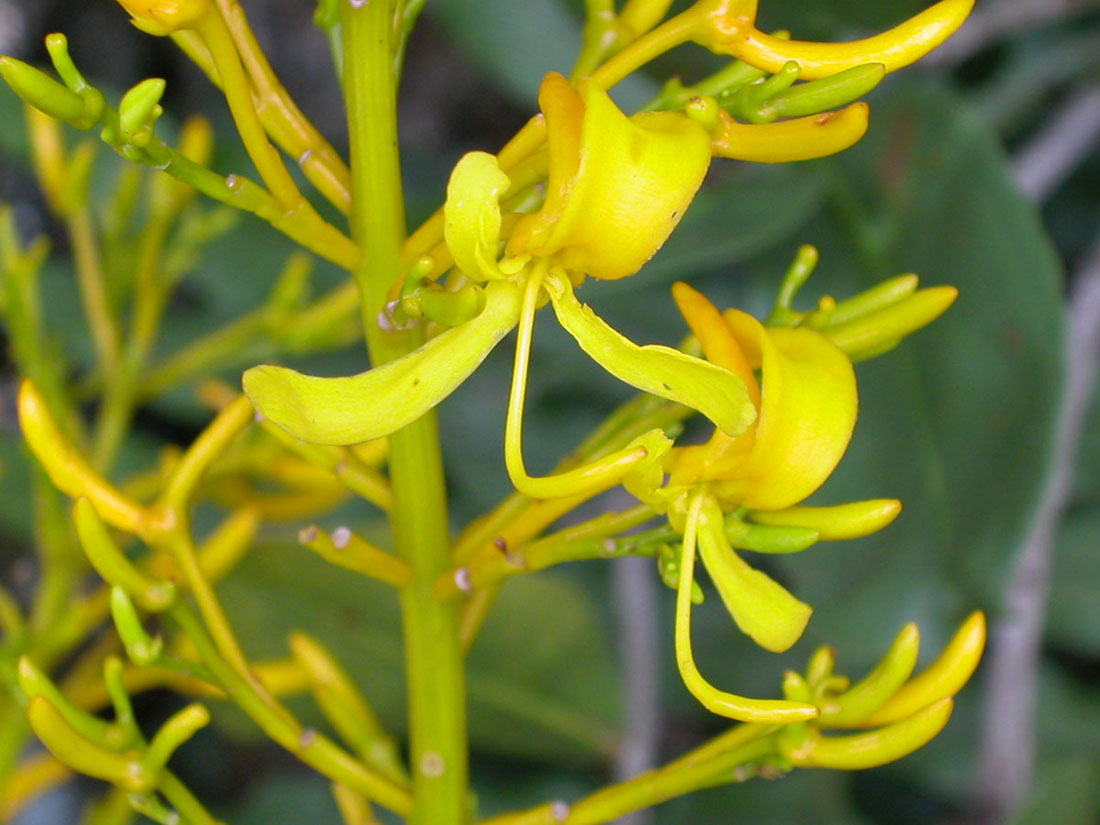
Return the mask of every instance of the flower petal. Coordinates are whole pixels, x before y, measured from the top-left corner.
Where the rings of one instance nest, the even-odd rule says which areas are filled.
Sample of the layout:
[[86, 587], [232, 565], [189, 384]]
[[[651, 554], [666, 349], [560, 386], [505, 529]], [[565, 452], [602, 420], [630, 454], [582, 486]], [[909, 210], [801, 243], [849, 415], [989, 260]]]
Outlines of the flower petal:
[[265, 365], [252, 368], [244, 373], [244, 390], [258, 412], [299, 439], [317, 444], [349, 445], [388, 435], [422, 416], [464, 381], [518, 320], [522, 296], [521, 288], [509, 282], [495, 280], [485, 288], [486, 306], [477, 317], [434, 338], [406, 356], [354, 376], [331, 378], [308, 376], [284, 367]]
[[547, 277], [546, 286], [559, 322], [573, 336], [584, 351], [615, 377], [643, 391], [684, 404], [699, 411], [727, 433], [737, 435], [745, 431], [755, 419], [756, 411], [743, 381], [728, 370], [665, 346], [654, 345], [638, 346], [610, 327], [587, 306], [578, 301], [567, 278], [559, 275]]
[[774, 510], [793, 506], [814, 492], [832, 472], [846, 449], [854, 427], [858, 403], [854, 370], [844, 353], [818, 333], [805, 329], [764, 329], [756, 319], [735, 309], [724, 314], [751, 363], [758, 357], [762, 371], [762, 400], [753, 448], [745, 460], [723, 480], [715, 482], [714, 492], [721, 499], [755, 509]]
[[519, 220], [508, 246], [509, 254], [527, 252], [537, 256], [557, 255], [560, 263], [569, 271], [582, 271], [601, 279], [617, 279], [633, 274], [656, 253], [679, 222], [703, 180], [711, 159], [710, 135], [702, 125], [681, 113], [660, 112], [627, 118], [599, 86], [582, 81], [578, 92], [558, 73], [547, 74], [540, 89], [540, 106], [546, 114], [550, 164], [547, 198], [542, 210]]
[[726, 538], [721, 511], [715, 503], [711, 502], [705, 508], [699, 527], [698, 544], [700, 555], [727, 609], [740, 629], [762, 647], [773, 652], [784, 652], [800, 638], [812, 613], [812, 608], [799, 600], [766, 574], [751, 567], [733, 551]]

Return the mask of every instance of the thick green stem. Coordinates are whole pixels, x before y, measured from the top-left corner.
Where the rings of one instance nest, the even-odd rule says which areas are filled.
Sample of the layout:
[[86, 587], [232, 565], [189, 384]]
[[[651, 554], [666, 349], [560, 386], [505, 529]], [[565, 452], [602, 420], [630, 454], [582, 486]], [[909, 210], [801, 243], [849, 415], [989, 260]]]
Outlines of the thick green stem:
[[[402, 592], [409, 702], [414, 808], [410, 821], [414, 825], [458, 825], [467, 819], [467, 765], [464, 676], [457, 603], [436, 598], [432, 583], [451, 564], [443, 470], [435, 415], [429, 414], [390, 437], [390, 468], [393, 497], [391, 515], [396, 551], [412, 568], [412, 582]], [[379, 365], [419, 345], [420, 335], [384, 333], [377, 323], [389, 287], [401, 274], [401, 248], [405, 238], [404, 210], [397, 143], [392, 1], [340, 2], [345, 61], [344, 78], [348, 111], [353, 193], [351, 216], [352, 236], [362, 250], [364, 263], [354, 272], [360, 289], [364, 327], [372, 361]]]

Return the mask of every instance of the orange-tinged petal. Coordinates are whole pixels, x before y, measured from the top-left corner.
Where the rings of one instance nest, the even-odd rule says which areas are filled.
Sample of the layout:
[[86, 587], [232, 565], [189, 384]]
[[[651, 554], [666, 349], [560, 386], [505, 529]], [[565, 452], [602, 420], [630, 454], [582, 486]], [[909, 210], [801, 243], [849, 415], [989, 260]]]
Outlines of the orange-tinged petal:
[[702, 125], [680, 113], [658, 112], [627, 118], [602, 89], [583, 80], [576, 91], [560, 74], [552, 73], [544, 79], [540, 92], [540, 105], [546, 115], [550, 166], [546, 203], [541, 210], [518, 221], [508, 247], [508, 255], [556, 256], [566, 270], [586, 272], [597, 278], [616, 279], [635, 273], [658, 250], [680, 220], [702, 182], [710, 161], [710, 135]]
[[754, 330], [760, 353], [763, 380], [762, 397], [754, 447], [743, 463], [728, 477], [715, 483], [714, 491], [721, 499], [755, 509], [782, 509], [798, 503], [815, 491], [834, 469], [846, 449], [854, 427], [857, 410], [856, 382], [853, 367], [845, 354], [815, 331], [803, 329], [776, 329], [766, 331], [751, 315], [729, 310], [724, 316], [735, 323], [734, 334]]
[[707, 360], [732, 371], [744, 381], [752, 401], [758, 407], [760, 400], [759, 387], [754, 374], [738, 342], [717, 308], [702, 294], [685, 283], [677, 281], [672, 288], [672, 293], [678, 308], [701, 345]]

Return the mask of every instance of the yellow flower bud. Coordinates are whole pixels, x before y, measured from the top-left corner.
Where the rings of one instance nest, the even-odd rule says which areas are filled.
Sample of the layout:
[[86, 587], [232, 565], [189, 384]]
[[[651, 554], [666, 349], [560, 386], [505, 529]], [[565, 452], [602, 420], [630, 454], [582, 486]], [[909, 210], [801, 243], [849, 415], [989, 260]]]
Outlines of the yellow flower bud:
[[41, 696], [36, 696], [28, 703], [27, 716], [32, 728], [49, 751], [60, 761], [78, 772], [110, 782], [132, 793], [148, 792], [155, 784], [155, 778], [141, 762], [137, 752], [116, 753], [92, 742], [80, 735], [49, 700]]
[[858, 724], [884, 705], [908, 679], [916, 664], [919, 648], [919, 631], [915, 623], [909, 623], [899, 633], [887, 653], [876, 667], [867, 677], [841, 694], [826, 701], [822, 708], [820, 723], [832, 727], [843, 727]]
[[903, 686], [878, 710], [861, 724], [869, 726], [888, 724], [904, 719], [938, 701], [955, 695], [969, 679], [978, 665], [984, 648], [986, 636], [986, 624], [984, 614], [977, 610], [966, 619], [943, 652], [934, 663]]
[[954, 703], [947, 697], [900, 721], [877, 730], [846, 736], [823, 736], [817, 729], [808, 729], [806, 738], [796, 744], [780, 741], [784, 756], [796, 767], [814, 767], [838, 770], [861, 770], [893, 762], [923, 747], [943, 729], [951, 715]]
[[213, 8], [212, 0], [117, 0], [130, 15], [135, 26], [150, 34], [161, 36], [166, 35], [182, 30], [195, 28]]
[[818, 532], [818, 538], [825, 541], [860, 538], [875, 533], [893, 522], [901, 511], [901, 502], [895, 499], [877, 499], [825, 507], [796, 506], [776, 511], [754, 511], [748, 516], [753, 523], [772, 526], [795, 526], [813, 529]]
[[141, 506], [123, 493], [94, 469], [62, 432], [49, 410], [45, 398], [29, 377], [22, 383], [18, 399], [19, 416], [25, 440], [56, 487], [74, 498], [88, 497], [103, 520], [116, 527], [130, 533], [141, 534], [145, 532], [147, 519]]
[[715, 156], [764, 163], [776, 163], [806, 160], [828, 156], [844, 150], [858, 142], [866, 132], [869, 122], [869, 106], [864, 103], [855, 103], [841, 110], [765, 124], [744, 124], [736, 122], [726, 113], [722, 112], [721, 123], [714, 136], [713, 151]]
[[703, 180], [711, 158], [711, 136], [702, 125], [681, 113], [655, 112], [627, 118], [602, 89], [583, 80], [575, 90], [560, 74], [549, 73], [543, 81], [538, 100], [546, 118], [549, 153], [549, 178], [546, 201], [541, 210], [519, 220], [508, 245], [508, 255], [554, 256], [566, 270], [584, 272], [600, 279], [617, 279], [633, 274], [655, 254], [679, 222]]

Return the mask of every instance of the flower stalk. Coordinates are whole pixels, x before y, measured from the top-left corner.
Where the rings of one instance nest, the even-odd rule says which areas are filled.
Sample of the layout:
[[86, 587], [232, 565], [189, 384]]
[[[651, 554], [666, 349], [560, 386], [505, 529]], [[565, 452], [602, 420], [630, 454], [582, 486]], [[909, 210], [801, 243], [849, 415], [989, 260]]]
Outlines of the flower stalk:
[[[413, 798], [411, 825], [448, 825], [466, 820], [468, 783], [463, 653], [459, 633], [459, 604], [437, 598], [432, 584], [450, 565], [450, 539], [437, 421], [431, 411], [391, 435], [389, 464], [393, 498], [391, 521], [396, 552], [410, 567], [413, 580], [401, 590], [408, 684]], [[407, 353], [421, 342], [417, 333], [385, 333], [377, 323], [390, 287], [402, 271], [402, 245], [406, 239], [397, 137], [393, 4], [387, 1], [362, 4], [341, 3], [345, 89], [351, 151], [352, 189], [351, 218], [352, 236], [363, 251], [363, 262], [354, 272], [360, 293], [362, 319], [372, 362], [376, 367]]]

